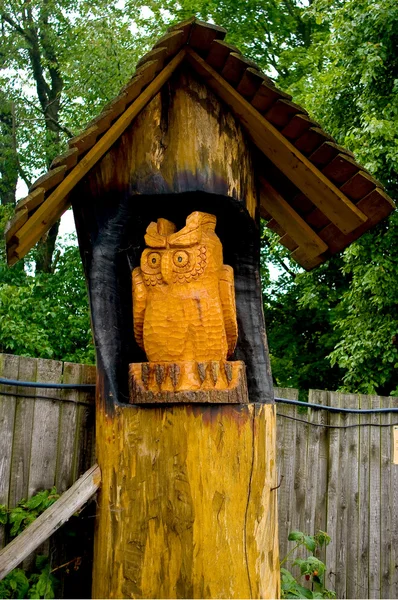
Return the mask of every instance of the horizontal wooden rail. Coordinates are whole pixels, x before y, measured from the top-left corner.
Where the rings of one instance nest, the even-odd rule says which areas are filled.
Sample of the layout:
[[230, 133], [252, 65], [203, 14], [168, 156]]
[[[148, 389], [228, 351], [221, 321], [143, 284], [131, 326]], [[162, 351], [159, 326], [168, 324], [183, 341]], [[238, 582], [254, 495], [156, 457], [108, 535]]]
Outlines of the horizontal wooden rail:
[[32, 552], [42, 543], [47, 539], [75, 513], [79, 509], [89, 500], [99, 487], [101, 479], [101, 473], [98, 465], [95, 465], [88, 470], [50, 507], [41, 515], [24, 531], [0, 552], [0, 580], [4, 578], [10, 571], [16, 567]]

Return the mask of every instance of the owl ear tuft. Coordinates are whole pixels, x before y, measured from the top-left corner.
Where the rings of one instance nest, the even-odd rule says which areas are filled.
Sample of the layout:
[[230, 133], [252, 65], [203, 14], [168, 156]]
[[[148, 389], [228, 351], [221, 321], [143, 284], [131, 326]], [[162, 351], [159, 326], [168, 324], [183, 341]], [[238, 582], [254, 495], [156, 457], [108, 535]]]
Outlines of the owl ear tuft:
[[173, 223], [167, 220], [168, 219], [159, 218], [157, 221], [157, 230], [159, 234], [163, 236], [167, 236], [173, 234], [176, 230], [176, 225]]
[[215, 231], [216, 223], [216, 219], [215, 215], [198, 211], [195, 211], [188, 216], [186, 220], [186, 226], [190, 229], [195, 229], [200, 227], [206, 231]]
[[166, 248], [166, 237], [159, 234], [158, 229], [157, 223], [151, 222], [146, 230], [145, 241], [146, 245], [151, 248]]

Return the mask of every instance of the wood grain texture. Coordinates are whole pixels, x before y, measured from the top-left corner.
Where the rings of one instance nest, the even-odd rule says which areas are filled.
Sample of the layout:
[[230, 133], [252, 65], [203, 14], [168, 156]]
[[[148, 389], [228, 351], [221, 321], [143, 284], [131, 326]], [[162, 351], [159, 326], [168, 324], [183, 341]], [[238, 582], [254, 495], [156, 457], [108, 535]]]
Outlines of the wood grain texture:
[[240, 361], [229, 362], [221, 361], [206, 361], [202, 362], [190, 361], [175, 363], [132, 363], [129, 370], [130, 378], [130, 404], [178, 404], [182, 403], [191, 404], [245, 404], [249, 403], [244, 363]]
[[97, 490], [100, 484], [101, 478], [101, 473], [98, 465], [94, 465], [70, 488], [50, 507], [43, 513], [24, 531], [0, 552], [0, 580], [4, 577], [42, 544], [77, 511], [90, 499]]
[[[16, 406], [17, 398], [11, 394], [16, 391], [14, 386], [2, 385], [0, 389], [8, 393], [8, 395], [2, 395], [0, 390], [0, 428], [1, 433], [0, 440], [0, 504], [8, 505], [9, 501], [10, 479], [12, 460], [12, 448]], [[4, 355], [0, 355], [0, 376], [9, 379], [17, 379], [18, 375], [19, 361], [19, 356]], [[4, 526], [0, 525], [0, 548], [4, 545], [5, 539], [5, 533]]]
[[[12, 470], [10, 486], [9, 506], [15, 507], [21, 499], [28, 497], [28, 488], [33, 426], [35, 388], [26, 388], [16, 387], [17, 394], [32, 396], [31, 398], [27, 397], [19, 397], [17, 398], [12, 451]], [[20, 357], [18, 373], [18, 379], [24, 381], [30, 381], [35, 382], [37, 375], [37, 360], [33, 358]]]
[[[276, 437], [278, 461], [278, 484], [281, 484], [278, 490], [279, 536], [279, 544], [281, 561], [287, 555], [289, 546], [288, 537], [289, 532], [298, 528], [298, 523], [296, 523], [296, 508], [294, 502], [294, 480], [295, 466], [296, 434], [296, 423], [288, 417], [296, 415], [296, 408], [282, 404], [277, 404], [277, 433]], [[275, 397], [280, 397], [293, 400], [298, 400], [298, 390], [290, 388], [280, 388], [278, 386], [275, 390]], [[285, 419], [283, 415], [287, 416]]]
[[99, 410], [97, 414], [97, 438], [108, 442], [97, 446], [102, 478], [96, 536], [93, 598], [278, 598], [279, 582], [276, 520], [276, 492], [270, 489], [276, 485], [275, 460], [275, 409], [271, 405], [253, 405], [238, 407], [196, 407], [186, 406], [146, 408], [118, 407], [112, 419]]
[[[48, 395], [48, 391], [44, 389], [36, 389], [36, 395], [32, 435], [32, 447], [29, 474], [29, 480], [28, 495], [30, 496], [36, 493], [41, 489], [48, 489], [54, 485], [57, 462], [57, 448], [59, 428], [60, 402], [50, 402], [46, 399], [40, 400], [40, 397]], [[43, 382], [62, 383], [62, 363], [57, 361], [38, 359], [37, 368], [37, 380]], [[51, 390], [51, 396], [59, 397], [59, 390]]]
[[105, 192], [109, 190], [132, 190], [133, 194], [178, 193], [198, 190], [222, 194], [237, 199], [245, 205], [253, 218], [257, 204], [257, 194], [254, 181], [250, 150], [246, 137], [234, 116], [218, 101], [215, 95], [191, 75], [182, 71], [174, 75], [170, 81], [140, 114], [118, 143], [106, 155], [89, 176], [91, 191], [95, 195], [99, 187]]
[[[140, 267], [135, 268], [132, 275], [133, 292], [134, 330], [137, 342], [145, 352], [150, 362], [171, 363], [187, 361], [223, 361], [234, 352], [237, 340], [236, 310], [233, 268], [223, 264], [223, 251], [221, 241], [215, 233], [216, 216], [196, 210], [187, 217], [185, 226], [177, 232], [175, 224], [165, 219], [159, 219], [148, 226], [145, 237], [147, 247], [141, 255]], [[180, 376], [188, 375], [188, 371], [183, 369]], [[184, 385], [177, 389], [190, 389]]]

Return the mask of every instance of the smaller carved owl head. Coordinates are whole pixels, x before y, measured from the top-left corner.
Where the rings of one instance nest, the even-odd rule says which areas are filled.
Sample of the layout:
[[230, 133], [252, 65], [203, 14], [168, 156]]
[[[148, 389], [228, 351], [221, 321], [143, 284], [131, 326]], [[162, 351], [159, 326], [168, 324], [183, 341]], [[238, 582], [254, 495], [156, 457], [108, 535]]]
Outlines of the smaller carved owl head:
[[141, 258], [141, 268], [146, 285], [178, 284], [197, 279], [202, 276], [216, 272], [222, 267], [223, 260], [221, 242], [215, 233], [216, 219], [214, 215], [197, 211], [190, 214], [187, 218], [185, 227], [176, 233], [176, 227], [172, 222], [161, 218], [149, 225], [146, 231], [145, 240], [148, 247], [143, 252]]

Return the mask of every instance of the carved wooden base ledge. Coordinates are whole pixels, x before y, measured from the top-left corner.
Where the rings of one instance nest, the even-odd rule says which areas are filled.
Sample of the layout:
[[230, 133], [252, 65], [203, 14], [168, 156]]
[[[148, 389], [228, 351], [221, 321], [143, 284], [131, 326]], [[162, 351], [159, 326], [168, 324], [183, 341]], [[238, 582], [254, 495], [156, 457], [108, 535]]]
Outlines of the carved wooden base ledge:
[[248, 404], [248, 398], [245, 367], [244, 362], [211, 361], [207, 362], [186, 361], [173, 363], [136, 363], [130, 364], [130, 403], [135, 404], [186, 403]]

